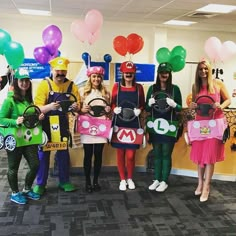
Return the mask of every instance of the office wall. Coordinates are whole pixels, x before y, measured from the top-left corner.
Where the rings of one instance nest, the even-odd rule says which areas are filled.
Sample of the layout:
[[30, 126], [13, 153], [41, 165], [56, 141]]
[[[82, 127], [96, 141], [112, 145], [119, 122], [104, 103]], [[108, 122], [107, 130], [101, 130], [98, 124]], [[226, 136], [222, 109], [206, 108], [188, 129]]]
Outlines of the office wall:
[[[67, 18], [50, 20], [50, 17], [41, 18], [26, 16], [20, 16], [15, 18], [0, 17], [0, 27], [8, 31], [12, 37], [12, 40], [22, 43], [25, 53], [25, 57], [29, 58], [33, 58], [33, 51], [35, 47], [43, 45], [42, 36], [43, 29], [47, 26], [53, 24], [57, 25], [62, 30], [63, 38], [62, 43], [59, 49], [62, 56], [68, 57], [71, 61], [82, 62], [81, 56], [83, 52], [89, 52], [93, 61], [103, 61], [103, 56], [108, 53], [112, 56], [112, 62], [120, 62], [130, 59], [137, 63], [149, 63], [158, 64], [155, 58], [156, 51], [161, 47], [167, 47], [171, 50], [174, 46], [181, 45], [187, 50], [186, 65], [182, 71], [174, 73], [174, 82], [180, 86], [183, 91], [183, 98], [191, 91], [191, 85], [193, 78], [195, 67], [194, 63], [198, 62], [201, 58], [207, 58], [204, 49], [204, 44], [207, 39], [212, 36], [216, 36], [223, 42], [228, 40], [236, 42], [236, 33], [214, 32], [212, 28], [210, 32], [202, 31], [192, 31], [191, 28], [184, 28], [180, 29], [159, 27], [152, 25], [108, 22], [104, 21], [100, 38], [93, 45], [88, 45], [77, 40], [70, 31], [70, 25], [74, 19]], [[144, 48], [139, 52], [131, 57], [127, 56], [126, 58], [116, 53], [112, 44], [114, 38], [119, 35], [126, 36], [131, 33], [136, 33], [142, 36], [144, 40]], [[236, 55], [231, 59], [223, 63], [213, 64], [214, 68], [219, 68], [224, 70], [224, 74], [219, 76], [224, 81], [231, 95], [236, 86], [236, 79], [233, 79], [235, 71]], [[7, 63], [4, 57], [0, 55], [0, 75], [4, 74]], [[236, 107], [236, 97], [232, 99], [232, 107]]]

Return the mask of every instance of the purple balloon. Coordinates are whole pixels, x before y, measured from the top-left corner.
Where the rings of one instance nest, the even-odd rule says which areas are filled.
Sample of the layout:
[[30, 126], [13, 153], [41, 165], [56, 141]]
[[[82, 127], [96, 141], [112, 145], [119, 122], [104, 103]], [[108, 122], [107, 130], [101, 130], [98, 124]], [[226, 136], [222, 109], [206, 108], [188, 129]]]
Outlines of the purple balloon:
[[38, 63], [39, 62], [41, 64], [47, 64], [51, 57], [50, 53], [46, 47], [40, 46], [42, 47], [36, 47], [34, 50], [34, 57]]
[[61, 44], [62, 40], [62, 33], [60, 29], [55, 25], [52, 25], [48, 26], [43, 30], [42, 37], [44, 43], [46, 48], [47, 48], [50, 54], [53, 55], [57, 52], [58, 49]]
[[60, 51], [58, 50], [52, 55], [50, 55], [50, 60], [49, 61], [55, 58], [60, 56]]

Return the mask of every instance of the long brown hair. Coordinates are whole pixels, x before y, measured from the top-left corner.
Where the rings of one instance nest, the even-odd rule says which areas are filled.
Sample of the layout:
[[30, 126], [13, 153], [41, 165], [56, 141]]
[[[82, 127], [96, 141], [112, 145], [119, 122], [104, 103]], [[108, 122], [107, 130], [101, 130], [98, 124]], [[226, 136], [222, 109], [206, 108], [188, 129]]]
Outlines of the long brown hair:
[[26, 92], [25, 96], [23, 97], [21, 93], [21, 90], [18, 85], [18, 79], [14, 79], [13, 82], [14, 96], [13, 94], [14, 101], [19, 101], [21, 102], [25, 100], [29, 102], [29, 103], [33, 103], [32, 88], [32, 84], [30, 80], [30, 86]]
[[[171, 95], [172, 95], [173, 86], [172, 81], [172, 73], [170, 72], [168, 72], [169, 77], [168, 78], [166, 82], [166, 92]], [[154, 85], [154, 92], [161, 91], [161, 83], [160, 78], [160, 74], [158, 71], [156, 78], [156, 83]]]

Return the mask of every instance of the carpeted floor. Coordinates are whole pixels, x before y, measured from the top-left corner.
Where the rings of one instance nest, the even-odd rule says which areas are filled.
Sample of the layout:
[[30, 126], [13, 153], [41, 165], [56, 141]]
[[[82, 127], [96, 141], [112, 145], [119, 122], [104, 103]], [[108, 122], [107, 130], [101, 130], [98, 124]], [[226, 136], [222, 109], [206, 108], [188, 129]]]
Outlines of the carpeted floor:
[[[64, 193], [57, 188], [57, 176], [50, 176], [46, 194], [38, 201], [31, 201], [26, 205], [20, 205], [10, 202], [9, 198], [11, 192], [7, 180], [7, 159], [4, 151], [0, 151], [0, 236], [95, 236], [166, 236], [179, 235], [192, 236], [196, 235], [207, 236], [236, 236], [236, 183], [213, 180], [211, 192], [209, 200], [204, 203], [200, 203], [199, 198], [193, 195], [197, 182], [196, 178], [171, 175], [168, 188], [165, 193], [150, 192], [147, 187], [151, 184], [153, 177], [153, 173], [136, 173], [134, 179], [136, 186], [136, 190], [129, 190], [122, 192], [118, 190], [119, 180], [117, 172], [102, 171], [100, 182], [103, 191], [97, 193], [87, 194], [84, 189], [84, 180], [83, 173], [80, 172], [71, 176], [71, 180], [78, 188], [77, 192], [68, 193]], [[23, 186], [23, 179], [27, 170], [27, 165], [23, 161], [19, 173], [19, 182], [22, 189]]]

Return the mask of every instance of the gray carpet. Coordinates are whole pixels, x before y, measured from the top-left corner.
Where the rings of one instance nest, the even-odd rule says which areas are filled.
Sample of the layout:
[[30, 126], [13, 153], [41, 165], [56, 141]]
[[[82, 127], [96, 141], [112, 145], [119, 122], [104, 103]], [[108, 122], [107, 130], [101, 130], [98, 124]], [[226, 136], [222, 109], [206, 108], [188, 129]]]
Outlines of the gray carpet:
[[[118, 191], [119, 181], [117, 172], [103, 171], [100, 178], [101, 192], [87, 194], [84, 188], [85, 180], [82, 172], [73, 173], [71, 180], [78, 188], [77, 192], [65, 193], [57, 188], [57, 176], [49, 176], [47, 192], [39, 201], [31, 201], [26, 205], [18, 205], [9, 201], [11, 192], [7, 180], [7, 159], [4, 151], [0, 151], [0, 235], [29, 236], [147, 236], [169, 236], [176, 235], [180, 236], [184, 235], [189, 236], [200, 235], [205, 236], [236, 236], [236, 183], [213, 180], [211, 192], [209, 200], [204, 203], [200, 203], [199, 198], [193, 195], [197, 182], [196, 178], [171, 175], [168, 188], [165, 193], [150, 192], [148, 188], [153, 178], [153, 173], [135, 173], [134, 180], [136, 184], [136, 189], [124, 192]], [[23, 179], [27, 170], [27, 165], [23, 160], [19, 173], [19, 182], [21, 189], [23, 186]]]

